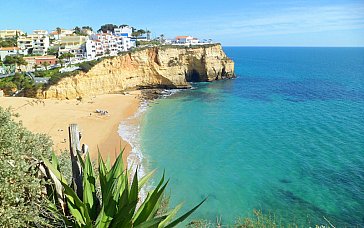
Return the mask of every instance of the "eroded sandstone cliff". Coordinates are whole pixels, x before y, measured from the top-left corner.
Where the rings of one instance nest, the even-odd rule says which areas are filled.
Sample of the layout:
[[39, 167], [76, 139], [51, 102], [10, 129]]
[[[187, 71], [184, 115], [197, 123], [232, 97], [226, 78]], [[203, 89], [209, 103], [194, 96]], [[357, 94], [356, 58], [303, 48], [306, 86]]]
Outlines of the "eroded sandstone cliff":
[[70, 99], [79, 97], [96, 95], [108, 93], [115, 93], [136, 88], [186, 88], [190, 87], [189, 82], [204, 81], [210, 81], [234, 77], [234, 64], [232, 60], [228, 58], [222, 49], [221, 45], [218, 44], [214, 45], [209, 45], [190, 47], [176, 47], [172, 46], [147, 48], [127, 53], [121, 56], [103, 60], [86, 73], [82, 72], [75, 76], [61, 79], [57, 84], [51, 86], [45, 91], [38, 94], [38, 98], [49, 98]]

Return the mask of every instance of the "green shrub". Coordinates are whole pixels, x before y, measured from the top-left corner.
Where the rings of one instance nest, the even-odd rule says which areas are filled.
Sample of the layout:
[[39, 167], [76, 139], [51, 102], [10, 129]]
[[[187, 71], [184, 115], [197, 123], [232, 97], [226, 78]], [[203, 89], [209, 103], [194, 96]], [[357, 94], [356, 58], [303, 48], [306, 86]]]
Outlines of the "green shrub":
[[223, 227], [246, 228], [284, 228], [313, 227], [335, 227], [328, 222], [321, 225], [313, 225], [310, 221], [304, 222], [290, 222], [285, 219], [279, 215], [272, 213], [263, 213], [262, 210], [258, 210], [254, 209], [252, 215], [247, 217], [238, 217], [233, 225], [229, 224], [225, 224], [222, 222], [223, 218], [218, 219], [215, 221], [211, 221], [204, 219], [200, 219], [191, 221], [187, 226], [189, 228], [208, 228]]
[[6, 95], [11, 95], [14, 90], [17, 90], [17, 86], [14, 82], [8, 81], [2, 80], [4, 81], [0, 81], [0, 89], [2, 89]]
[[93, 60], [91, 61], [86, 61], [79, 64], [80, 70], [87, 73], [88, 71], [98, 63], [101, 61], [99, 60]]
[[92, 67], [92, 65], [88, 62], [83, 62], [79, 64], [80, 70], [84, 72], [88, 72]]
[[6, 39], [0, 38], [0, 47], [16, 47], [17, 45], [17, 39], [15, 38], [8, 38]]
[[16, 85], [16, 89], [19, 90], [25, 87], [29, 87], [33, 85], [34, 85], [34, 83], [30, 78], [26, 76], [22, 73], [16, 73], [14, 76], [1, 79], [0, 78], [0, 83], [12, 82], [12, 83]]
[[66, 72], [62, 73], [58, 72], [52, 75], [48, 82], [45, 86], [44, 89], [49, 88], [49, 86], [56, 84], [63, 78], [67, 77], [71, 77], [76, 75], [81, 71], [76, 70], [71, 72]]
[[37, 161], [42, 157], [49, 157], [52, 143], [49, 138], [44, 135], [32, 133], [24, 128], [21, 124], [12, 121], [10, 112], [0, 107], [0, 227], [27, 227], [42, 224], [46, 221], [41, 216], [41, 211], [44, 207], [43, 202], [43, 198], [41, 191], [43, 187], [41, 179], [37, 178]]
[[33, 72], [34, 76], [37, 77], [52, 77], [53, 75], [58, 73], [60, 69], [59, 67], [57, 68], [56, 68], [48, 70], [42, 70], [42, 71], [40, 70]]

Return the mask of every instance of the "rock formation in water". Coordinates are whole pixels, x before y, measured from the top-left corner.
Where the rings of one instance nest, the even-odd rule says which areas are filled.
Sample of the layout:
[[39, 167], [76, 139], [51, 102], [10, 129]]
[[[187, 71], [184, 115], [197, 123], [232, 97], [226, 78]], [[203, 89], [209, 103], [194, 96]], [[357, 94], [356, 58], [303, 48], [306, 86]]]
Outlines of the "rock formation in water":
[[234, 62], [226, 56], [220, 44], [213, 45], [202, 45], [189, 47], [181, 46], [166, 46], [145, 48], [129, 52], [123, 55], [105, 59], [96, 65], [87, 73], [81, 72], [75, 76], [64, 78], [60, 80], [57, 84], [51, 86], [46, 90], [38, 94], [38, 98], [47, 98], [70, 99], [79, 97], [121, 92], [127, 90], [142, 88], [190, 88], [189, 82], [193, 82], [210, 81], [234, 77]]

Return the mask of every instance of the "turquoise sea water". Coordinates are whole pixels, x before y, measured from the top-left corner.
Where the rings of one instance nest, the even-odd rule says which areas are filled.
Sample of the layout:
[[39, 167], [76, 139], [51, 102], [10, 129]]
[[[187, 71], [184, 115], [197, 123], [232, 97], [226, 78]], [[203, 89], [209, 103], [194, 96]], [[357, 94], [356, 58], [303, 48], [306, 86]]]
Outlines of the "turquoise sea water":
[[237, 79], [206, 83], [197, 83], [193, 85], [195, 89], [182, 91], [153, 103], [143, 116], [140, 130], [142, 151], [144, 158], [144, 168], [150, 170], [156, 168], [161, 172], [165, 169], [167, 175], [170, 179], [171, 205], [185, 201], [185, 209], [190, 208], [207, 196], [208, 200], [192, 217], [214, 220], [221, 215], [223, 224], [233, 224], [236, 217], [251, 215], [254, 208], [279, 215], [284, 219], [309, 224], [318, 224], [325, 223], [324, 216], [338, 227], [355, 225], [364, 226], [364, 48], [250, 48], [230, 47], [224, 48], [228, 56], [235, 61]]

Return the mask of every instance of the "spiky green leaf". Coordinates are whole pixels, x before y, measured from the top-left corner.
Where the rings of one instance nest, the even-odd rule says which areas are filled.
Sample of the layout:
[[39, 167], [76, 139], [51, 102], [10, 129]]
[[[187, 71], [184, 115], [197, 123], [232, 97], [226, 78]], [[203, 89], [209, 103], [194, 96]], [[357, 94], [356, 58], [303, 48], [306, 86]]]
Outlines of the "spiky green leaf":
[[129, 202], [129, 203], [124, 205], [124, 207], [119, 208], [119, 209], [114, 219], [110, 225], [110, 227], [114, 228], [123, 227], [131, 227], [132, 222], [131, 224], [132, 219], [131, 218], [133, 217], [135, 208], [137, 204], [137, 201], [133, 201], [135, 202]]
[[67, 184], [67, 181], [66, 180], [62, 175], [57, 168], [46, 159], [42, 157], [44, 163], [47, 167], [57, 178], [61, 183]]
[[175, 208], [169, 212], [168, 213], [166, 217], [158, 226], [158, 228], [162, 228], [166, 226], [176, 215], [181, 208], [182, 208], [183, 204], [182, 203], [178, 205]]
[[67, 203], [69, 211], [80, 226], [85, 227], [90, 227], [92, 226], [92, 222], [89, 216], [89, 214], [87, 208], [84, 203], [80, 200], [75, 191], [66, 184], [62, 182], [61, 182], [64, 188]]
[[134, 224], [134, 225], [138, 225], [142, 223], [144, 221], [148, 220], [155, 215], [155, 213], [158, 208], [159, 207], [162, 196], [163, 193], [169, 181], [167, 181], [160, 189], [160, 191], [157, 187], [150, 196], [150, 198], [146, 200], [145, 204], [139, 214], [137, 211], [137, 213], [134, 219], [133, 218]]
[[84, 189], [83, 194], [83, 199], [84, 203], [89, 211], [90, 216], [92, 220], [96, 220], [97, 216], [97, 209], [98, 207], [97, 202], [98, 204], [96, 193], [96, 181], [95, 176], [91, 162], [89, 154], [87, 154], [85, 160], [84, 164], [83, 177], [83, 185]]
[[154, 218], [146, 221], [134, 227], [135, 228], [157, 228], [161, 221], [162, 222], [166, 217], [167, 216], [163, 216], [155, 218]]
[[165, 228], [169, 228], [173, 227], [182, 222], [187, 218], [198, 208], [205, 202], [207, 198], [206, 198], [202, 201], [196, 206], [177, 219], [175, 220], [171, 223], [166, 226], [165, 227]]
[[57, 170], [60, 171], [60, 169], [58, 159], [54, 152], [52, 151], [51, 155], [51, 159], [52, 163]]
[[155, 174], [156, 170], [154, 170], [150, 172], [142, 178], [139, 182], [139, 191], [147, 182], [147, 180], [148, 182], [150, 178]]

